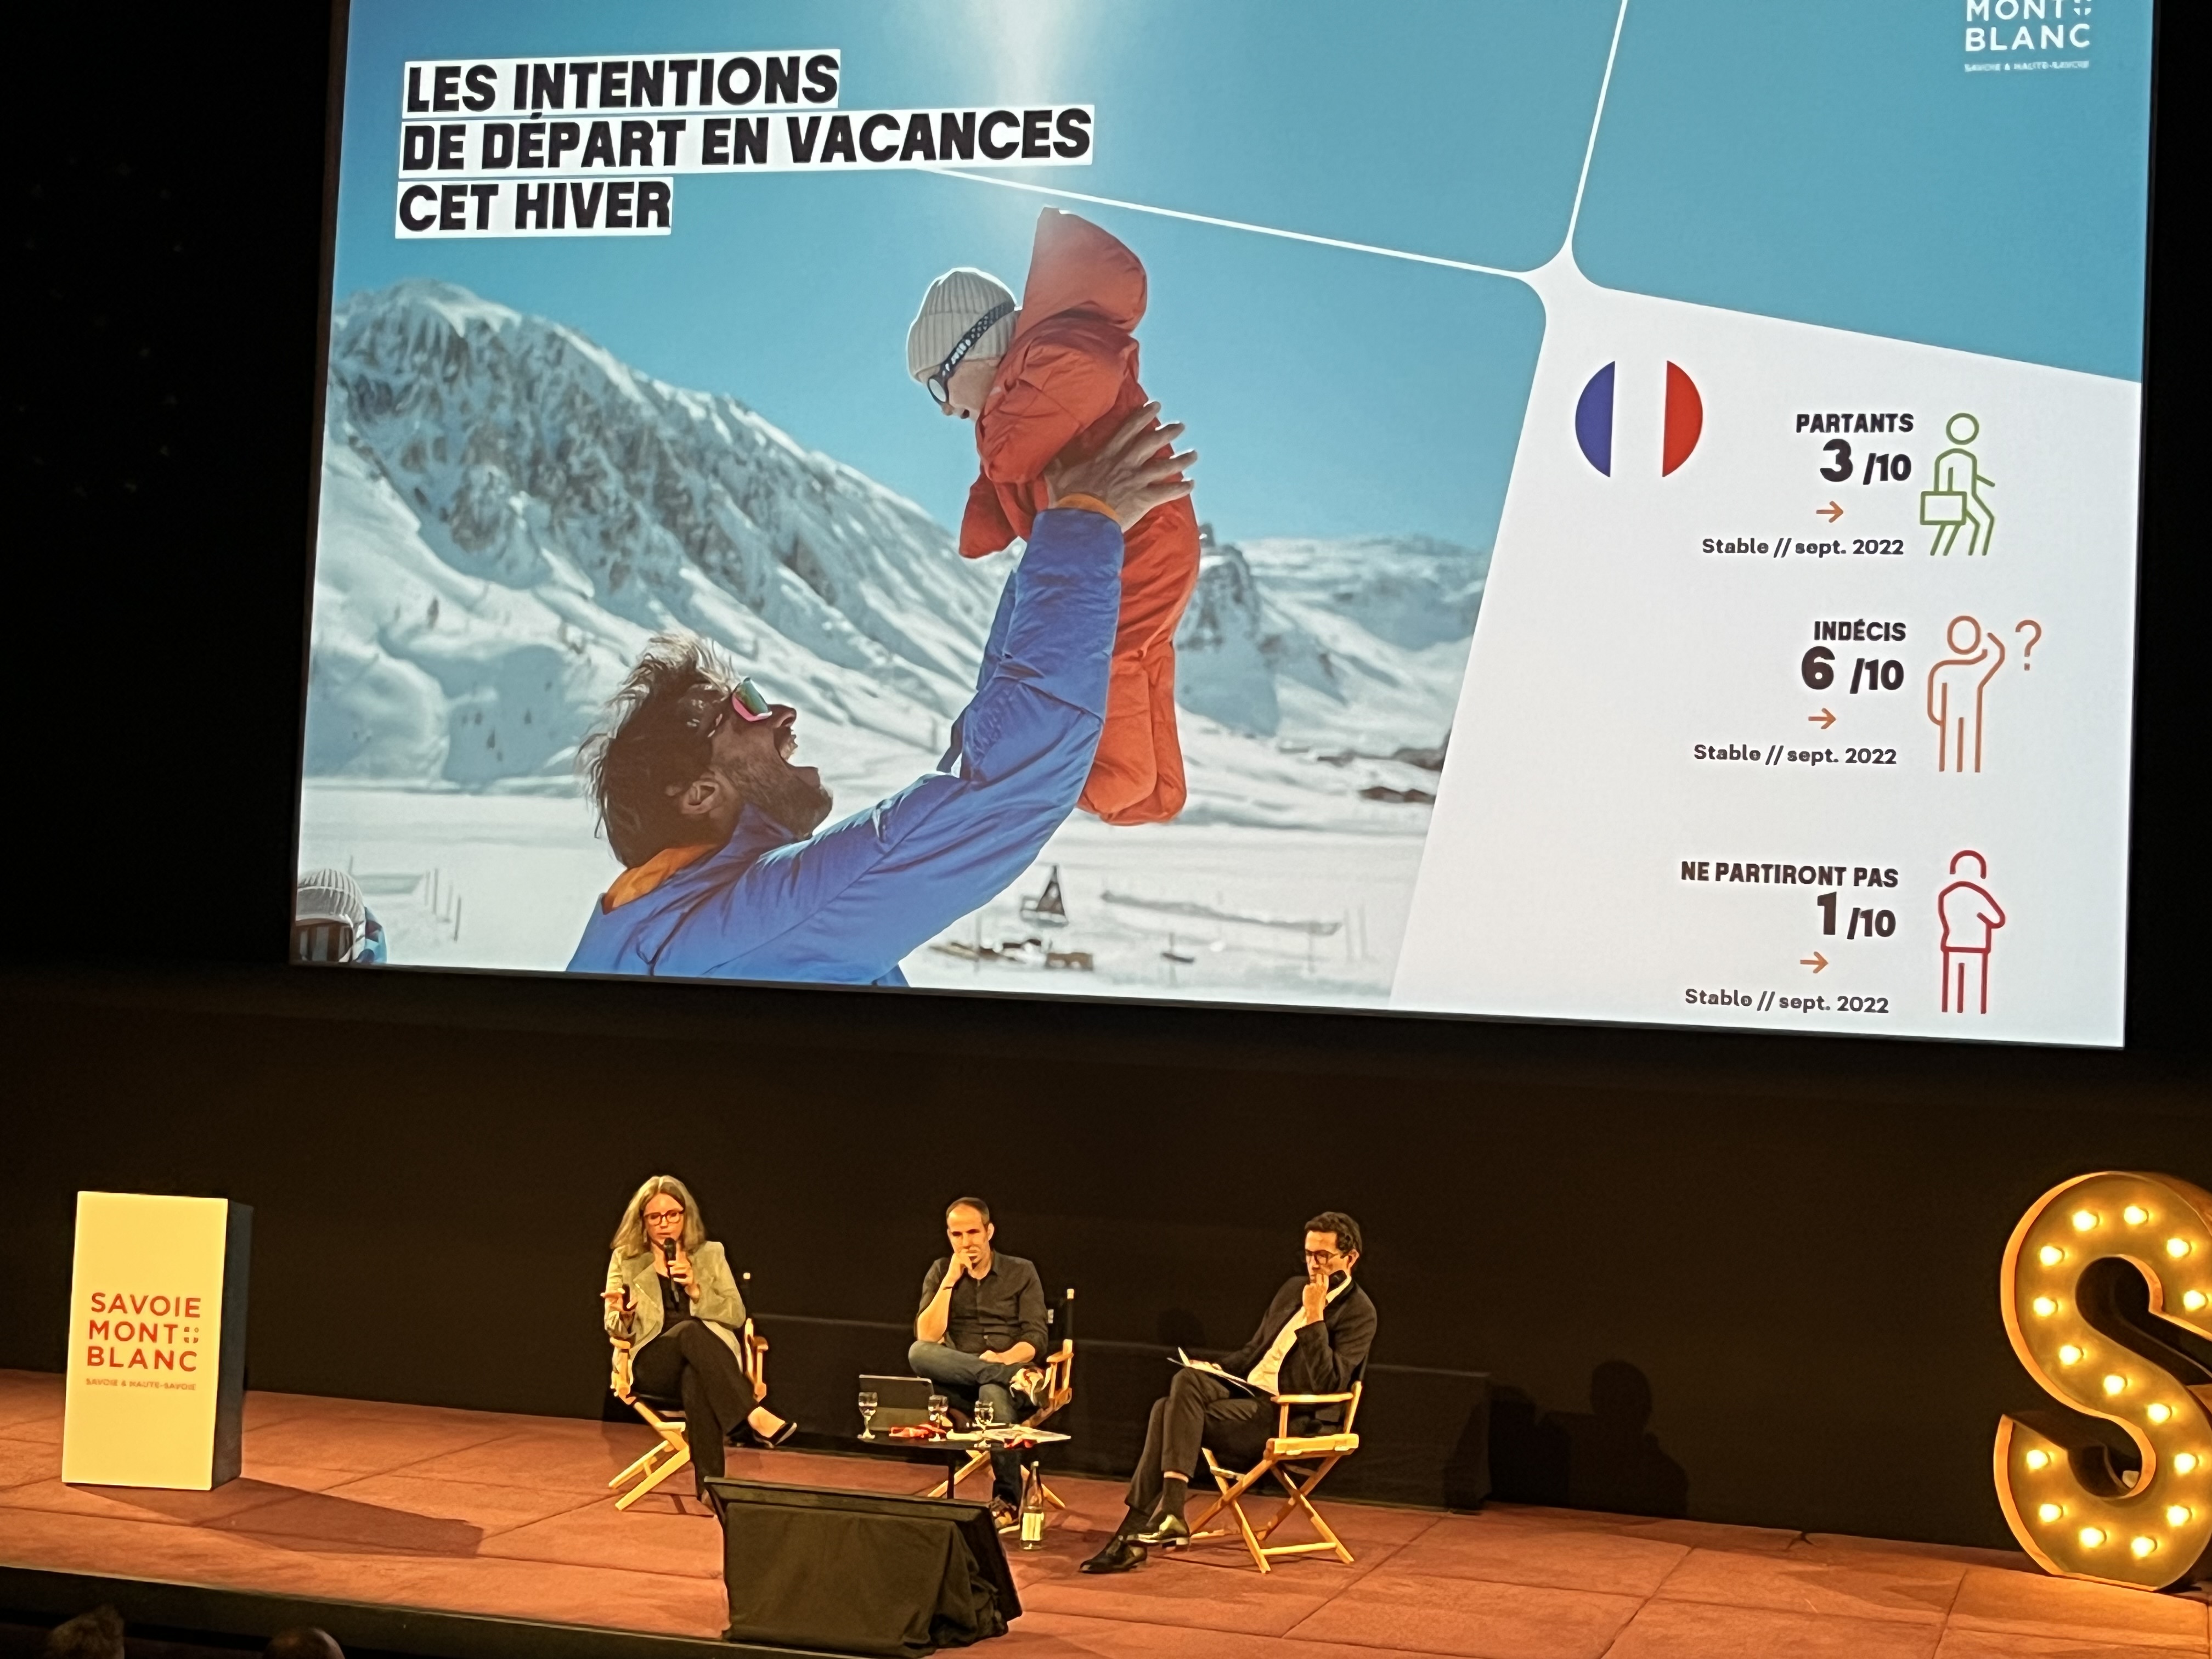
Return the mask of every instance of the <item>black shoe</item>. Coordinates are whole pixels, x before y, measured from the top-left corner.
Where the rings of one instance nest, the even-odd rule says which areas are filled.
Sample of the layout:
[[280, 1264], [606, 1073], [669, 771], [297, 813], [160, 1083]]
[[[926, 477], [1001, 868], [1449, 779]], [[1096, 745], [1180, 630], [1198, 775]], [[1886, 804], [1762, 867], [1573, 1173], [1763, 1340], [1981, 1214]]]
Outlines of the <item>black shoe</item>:
[[788, 1443], [799, 1431], [799, 1426], [796, 1420], [787, 1419], [781, 1428], [772, 1435], [764, 1435], [747, 1424], [745, 1431], [748, 1437], [755, 1446], [763, 1449], [777, 1449]]
[[1180, 1513], [1168, 1512], [1157, 1518], [1150, 1526], [1134, 1535], [1138, 1543], [1152, 1547], [1175, 1547], [1188, 1545], [1193, 1536], [1185, 1518]]
[[1095, 1555], [1081, 1563], [1079, 1571], [1085, 1573], [1115, 1573], [1130, 1571], [1144, 1564], [1147, 1558], [1146, 1549], [1133, 1538], [1118, 1534]]

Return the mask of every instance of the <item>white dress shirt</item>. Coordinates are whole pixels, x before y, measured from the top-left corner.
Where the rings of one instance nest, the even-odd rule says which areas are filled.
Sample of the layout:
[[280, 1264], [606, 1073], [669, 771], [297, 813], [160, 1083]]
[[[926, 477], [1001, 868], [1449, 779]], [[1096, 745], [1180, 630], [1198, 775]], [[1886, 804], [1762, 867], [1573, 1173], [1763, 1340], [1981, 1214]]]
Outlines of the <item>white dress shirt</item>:
[[[1277, 1391], [1280, 1369], [1305, 1321], [1303, 1304], [1292, 1315], [1246, 1379], [1270, 1395]], [[1339, 1285], [1328, 1291], [1324, 1304], [1336, 1300], [1352, 1283], [1348, 1272]]]

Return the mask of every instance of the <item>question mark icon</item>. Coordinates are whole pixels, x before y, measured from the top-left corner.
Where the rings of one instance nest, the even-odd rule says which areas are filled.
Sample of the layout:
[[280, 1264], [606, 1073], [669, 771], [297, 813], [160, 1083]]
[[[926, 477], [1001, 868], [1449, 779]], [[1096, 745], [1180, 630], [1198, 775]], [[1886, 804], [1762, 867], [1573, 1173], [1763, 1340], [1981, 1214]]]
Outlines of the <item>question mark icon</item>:
[[2040, 642], [2044, 631], [2039, 623], [2031, 619], [2024, 619], [2015, 625], [2015, 634], [2023, 629], [2033, 629], [2033, 633], [2023, 647], [2021, 665], [2024, 672], [2033, 667], [2029, 659], [2035, 646]]

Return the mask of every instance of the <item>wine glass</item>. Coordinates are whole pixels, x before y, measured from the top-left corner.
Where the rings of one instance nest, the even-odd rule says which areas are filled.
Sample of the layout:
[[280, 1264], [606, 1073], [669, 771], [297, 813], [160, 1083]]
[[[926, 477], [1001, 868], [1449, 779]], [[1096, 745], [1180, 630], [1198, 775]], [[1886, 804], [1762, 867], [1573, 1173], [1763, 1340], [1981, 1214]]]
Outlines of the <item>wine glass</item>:
[[861, 1439], [872, 1440], [872, 1419], [878, 1408], [878, 1400], [877, 1393], [870, 1389], [860, 1391], [858, 1396], [858, 1408], [863, 1419], [864, 1429]]

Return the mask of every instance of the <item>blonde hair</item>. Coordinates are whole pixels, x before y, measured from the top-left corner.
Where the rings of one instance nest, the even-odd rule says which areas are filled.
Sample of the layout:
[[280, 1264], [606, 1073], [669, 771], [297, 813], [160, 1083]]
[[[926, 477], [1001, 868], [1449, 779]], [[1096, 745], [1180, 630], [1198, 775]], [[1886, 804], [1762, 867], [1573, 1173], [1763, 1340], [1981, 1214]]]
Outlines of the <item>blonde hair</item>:
[[673, 1197], [682, 1205], [685, 1218], [680, 1242], [687, 1256], [695, 1254], [708, 1238], [700, 1210], [690, 1190], [678, 1178], [669, 1175], [655, 1175], [644, 1181], [629, 1202], [611, 1241], [612, 1250], [622, 1255], [647, 1255], [650, 1249], [642, 1214], [643, 1206], [654, 1196], [665, 1194]]

